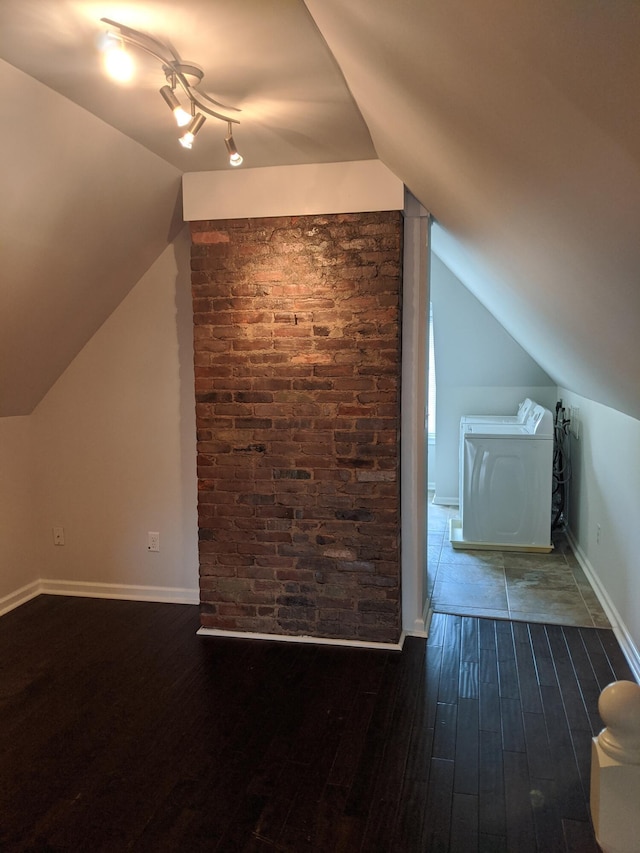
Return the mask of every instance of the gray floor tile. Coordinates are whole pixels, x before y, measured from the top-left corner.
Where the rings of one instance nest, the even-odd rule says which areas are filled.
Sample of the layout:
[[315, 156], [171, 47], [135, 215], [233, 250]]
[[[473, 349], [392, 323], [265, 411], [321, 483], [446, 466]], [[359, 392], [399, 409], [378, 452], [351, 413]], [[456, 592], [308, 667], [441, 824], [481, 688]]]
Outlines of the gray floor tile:
[[511, 619], [508, 609], [498, 609], [475, 607], [466, 607], [462, 605], [442, 605], [437, 609], [444, 613], [462, 616], [471, 616], [483, 618], [500, 619]]
[[579, 593], [577, 582], [572, 572], [567, 566], [559, 567], [537, 568], [523, 567], [517, 568], [507, 565], [504, 570], [508, 589], [518, 589], [522, 590], [533, 589], [546, 589], [550, 590], [561, 589], [568, 590], [575, 595]]
[[490, 564], [480, 565], [473, 563], [465, 564], [441, 562], [439, 563], [438, 576], [438, 580], [450, 582], [454, 583], [471, 584], [483, 583], [488, 581], [501, 584], [505, 584], [505, 572], [502, 566]]
[[583, 585], [591, 589], [591, 586], [586, 575], [580, 565], [576, 561], [575, 565], [569, 562], [568, 567], [576, 581], [579, 587]]
[[476, 551], [467, 551], [452, 548], [448, 542], [444, 542], [442, 548], [440, 559], [440, 563], [453, 563], [461, 565], [489, 565], [501, 567], [504, 566], [504, 557], [503, 552], [478, 550]]
[[505, 567], [516, 568], [549, 569], [560, 566], [564, 567], [568, 567], [567, 561], [564, 554], [553, 553], [545, 554], [528, 553], [509, 551], [503, 552]]
[[[449, 542], [448, 522], [443, 526], [445, 508], [429, 505], [429, 516], [433, 508], [436, 530], [429, 529], [429, 561], [427, 584], [434, 610], [461, 615], [588, 627], [610, 627], [606, 614], [573, 552], [566, 536], [560, 531], [553, 532], [554, 551], [548, 554], [454, 549]], [[448, 517], [458, 517], [458, 508], [449, 508]]]
[[504, 583], [496, 582], [488, 582], [468, 584], [442, 581], [438, 578], [435, 583], [434, 594], [435, 609], [437, 609], [438, 603], [471, 607], [477, 607], [495, 609], [508, 609], [506, 589]]
[[600, 624], [597, 626], [602, 627], [602, 619], [606, 620], [606, 626], [610, 627], [606, 614], [595, 593], [591, 588], [580, 588], [581, 594], [586, 606], [594, 620], [598, 618]]
[[437, 567], [439, 561], [441, 549], [441, 545], [432, 544], [428, 543], [427, 548], [427, 557], [428, 565], [431, 566]]
[[510, 610], [529, 610], [538, 612], [547, 611], [551, 613], [588, 613], [586, 605], [577, 591], [559, 589], [534, 589], [530, 588], [523, 590], [516, 588], [508, 587], [507, 593]]
[[589, 610], [593, 623], [596, 628], [611, 628], [611, 624], [607, 617], [605, 613], [601, 608], [599, 612], [595, 612], [589, 608]]
[[430, 507], [428, 513], [428, 530], [431, 531], [448, 532], [449, 528], [449, 513], [445, 510], [441, 510], [436, 507]]

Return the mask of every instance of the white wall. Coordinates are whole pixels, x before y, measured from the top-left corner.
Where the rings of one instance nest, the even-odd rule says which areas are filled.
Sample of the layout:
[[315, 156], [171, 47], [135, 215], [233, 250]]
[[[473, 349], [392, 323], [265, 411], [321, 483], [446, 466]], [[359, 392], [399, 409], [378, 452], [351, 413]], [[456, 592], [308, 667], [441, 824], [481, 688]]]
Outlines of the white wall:
[[[571, 455], [572, 477], [570, 485], [568, 511], [570, 532], [612, 622], [619, 631], [619, 638], [628, 655], [636, 660], [636, 674], [640, 676], [640, 550], [640, 421], [563, 389], [558, 389], [564, 405], [579, 408], [579, 439], [571, 438]], [[597, 532], [598, 524], [600, 528], [599, 542]]]
[[33, 545], [35, 530], [33, 515], [32, 484], [30, 457], [30, 442], [31, 424], [30, 417], [0, 418], [0, 613], [6, 608], [11, 595], [37, 579]]
[[[53, 589], [101, 593], [86, 584], [115, 585], [135, 594], [131, 587], [153, 588], [149, 597], [197, 601], [198, 574], [195, 457], [195, 415], [188, 237], [186, 230], [166, 249], [62, 375], [32, 414], [32, 452], [36, 468], [36, 519], [37, 577], [55, 581]], [[52, 526], [64, 526], [66, 543], [62, 548], [52, 545]], [[147, 552], [148, 531], [160, 532], [160, 553]]]
[[553, 411], [555, 406], [557, 390], [552, 380], [505, 330], [436, 255], [432, 253], [431, 274], [431, 298], [433, 313], [437, 399], [436, 404], [436, 434], [435, 475], [430, 474], [430, 479], [435, 481], [435, 502], [449, 504], [458, 501], [458, 446], [460, 417], [466, 414], [514, 414], [520, 401], [528, 396]]

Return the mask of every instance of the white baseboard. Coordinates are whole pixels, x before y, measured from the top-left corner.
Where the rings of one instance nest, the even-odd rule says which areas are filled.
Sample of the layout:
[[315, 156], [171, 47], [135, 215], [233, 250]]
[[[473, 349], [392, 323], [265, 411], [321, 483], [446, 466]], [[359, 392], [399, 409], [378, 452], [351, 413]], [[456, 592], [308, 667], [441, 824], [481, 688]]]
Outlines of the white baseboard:
[[42, 594], [64, 595], [85, 597], [119, 599], [138, 601], [150, 601], [164, 603], [199, 604], [199, 589], [164, 587], [158, 587], [122, 584], [109, 584], [41, 579], [40, 582]]
[[20, 606], [40, 594], [40, 581], [35, 581], [1, 598], [0, 599], [0, 616]]
[[424, 638], [428, 638], [430, 625], [432, 614], [431, 599], [427, 598], [424, 605], [422, 616], [421, 618], [415, 620], [413, 629], [407, 629], [406, 632], [407, 636], [414, 636]]
[[143, 601], [149, 601], [162, 603], [199, 604], [199, 589], [113, 584], [104, 584], [89, 582], [66, 581], [47, 579], [40, 579], [0, 599], [0, 616], [41, 594]]
[[438, 495], [434, 495], [432, 502], [434, 505], [449, 506], [459, 506], [459, 500], [458, 496], [452, 497], [442, 496]]
[[620, 615], [586, 555], [577, 542], [570, 529], [566, 528], [567, 537], [578, 562], [585, 573], [610, 622], [615, 635], [636, 680], [640, 683], [640, 651], [636, 645]]
[[200, 628], [197, 632], [198, 636], [220, 637], [238, 639], [264, 640], [302, 644], [327, 645], [356, 648], [395, 651], [402, 651], [406, 634], [403, 630], [398, 643], [391, 643], [315, 637], [310, 635], [284, 635], [253, 632], [230, 631], [226, 630], [209, 628]]

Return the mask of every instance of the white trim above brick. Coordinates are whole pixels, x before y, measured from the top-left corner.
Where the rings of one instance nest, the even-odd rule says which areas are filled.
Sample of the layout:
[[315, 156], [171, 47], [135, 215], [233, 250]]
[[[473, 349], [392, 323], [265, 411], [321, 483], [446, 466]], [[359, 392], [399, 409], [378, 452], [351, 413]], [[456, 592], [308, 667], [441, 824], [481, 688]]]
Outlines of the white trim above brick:
[[352, 162], [286, 166], [206, 172], [191, 172], [183, 175], [183, 217], [185, 221], [231, 219], [301, 215], [312, 215], [400, 210], [404, 209], [404, 185], [380, 160]]

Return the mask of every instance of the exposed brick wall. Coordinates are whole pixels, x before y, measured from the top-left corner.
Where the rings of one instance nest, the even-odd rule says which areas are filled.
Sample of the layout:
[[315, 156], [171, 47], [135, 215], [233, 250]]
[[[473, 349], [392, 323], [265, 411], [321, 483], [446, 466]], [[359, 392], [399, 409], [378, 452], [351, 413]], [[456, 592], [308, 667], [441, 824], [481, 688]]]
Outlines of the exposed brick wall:
[[192, 257], [198, 457], [201, 612], [202, 626], [243, 631], [396, 642], [400, 633], [399, 498], [400, 289], [403, 220], [400, 212], [192, 222]]

